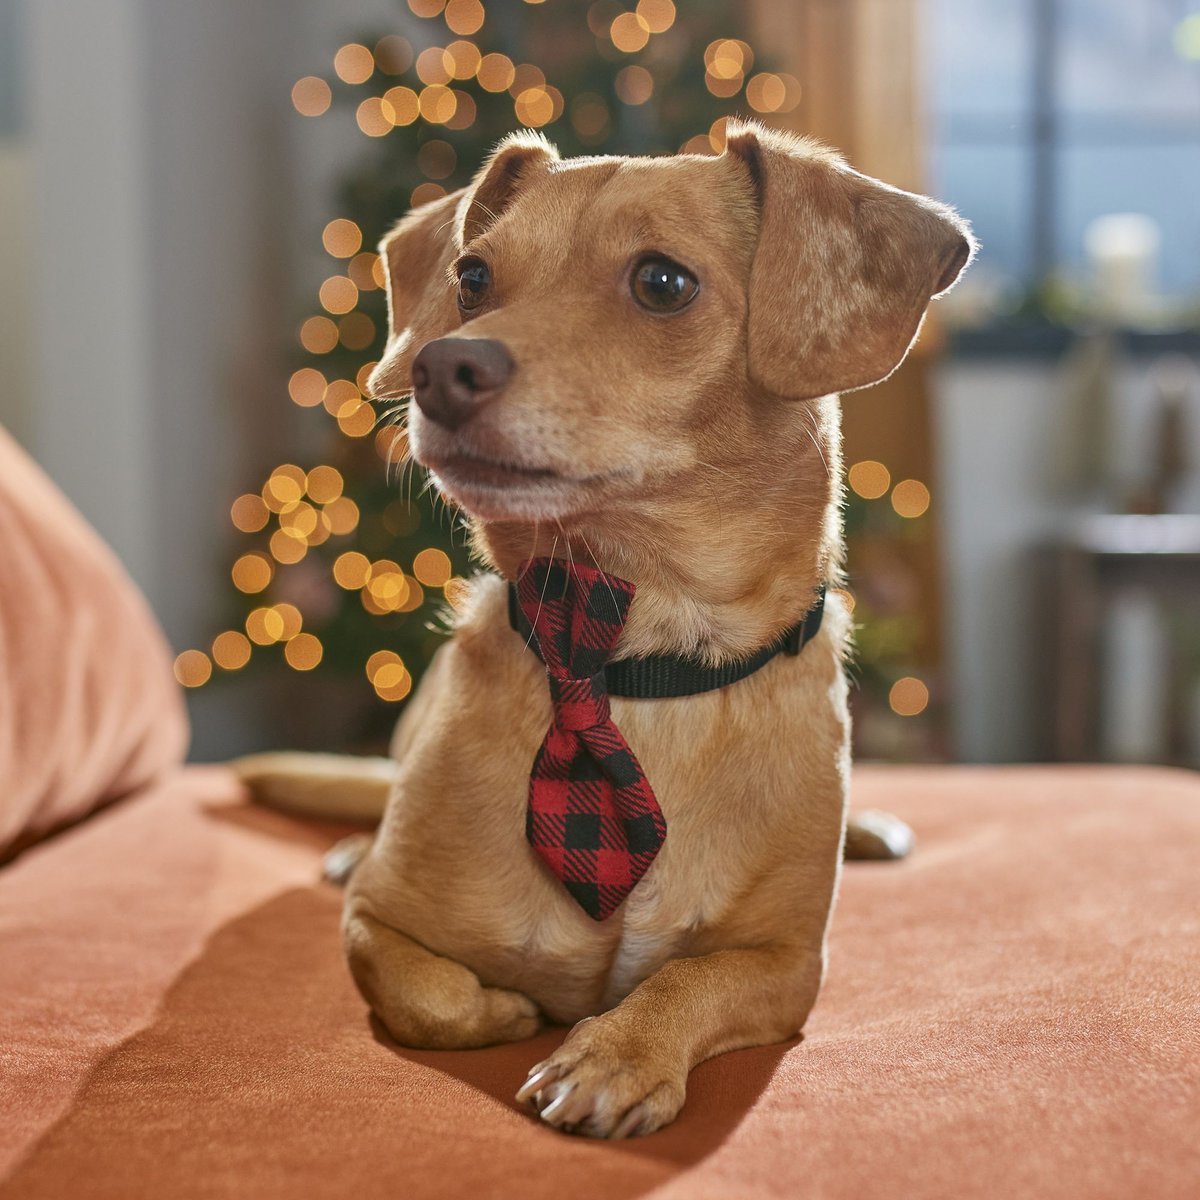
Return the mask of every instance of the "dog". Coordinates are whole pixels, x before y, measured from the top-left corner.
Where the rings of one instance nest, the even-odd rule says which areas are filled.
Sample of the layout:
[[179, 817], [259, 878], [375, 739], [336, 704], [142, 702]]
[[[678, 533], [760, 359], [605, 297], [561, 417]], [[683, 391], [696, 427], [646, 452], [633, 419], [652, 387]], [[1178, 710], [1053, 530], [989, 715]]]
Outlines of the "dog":
[[[369, 385], [377, 399], [412, 396], [410, 450], [444, 496], [468, 516], [474, 550], [485, 565], [396, 730], [390, 762], [264, 756], [241, 767], [257, 796], [287, 806], [367, 816], [390, 793], [380, 828], [349, 875], [343, 925], [348, 964], [362, 995], [394, 1039], [412, 1047], [467, 1048], [528, 1038], [546, 1022], [572, 1026], [560, 1048], [532, 1069], [516, 1096], [558, 1129], [609, 1139], [651, 1133], [676, 1118], [692, 1066], [724, 1051], [787, 1040], [801, 1031], [823, 979], [827, 930], [845, 846], [850, 747], [845, 662], [852, 624], [843, 596], [839, 393], [881, 381], [905, 358], [931, 299], [951, 288], [976, 251], [969, 227], [948, 207], [864, 177], [820, 145], [747, 122], [731, 123], [721, 155], [561, 160], [545, 138], [526, 131], [505, 139], [468, 187], [410, 212], [384, 241], [391, 333]], [[567, 720], [528, 595], [514, 603], [508, 586], [536, 568], [545, 604], [576, 584], [605, 607], [603, 587], [628, 583], [631, 595], [610, 665], [670, 659], [698, 676], [752, 660], [803, 627], [806, 639], [733, 682], [689, 695], [597, 697], [647, 787], [653, 860], [636, 846], [637, 878], [602, 919], [548, 865], [554, 854], [531, 843], [537, 770]], [[851, 825], [852, 850], [877, 857], [905, 853], [905, 828], [878, 815]]]

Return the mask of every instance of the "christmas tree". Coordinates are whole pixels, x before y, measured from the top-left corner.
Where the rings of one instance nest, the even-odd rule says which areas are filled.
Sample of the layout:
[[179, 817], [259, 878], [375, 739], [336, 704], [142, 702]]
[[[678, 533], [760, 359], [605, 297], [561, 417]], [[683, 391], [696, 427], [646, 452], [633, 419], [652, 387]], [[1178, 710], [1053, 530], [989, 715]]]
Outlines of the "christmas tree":
[[[716, 0], [696, 0], [679, 9], [671, 0], [638, 0], [634, 9], [617, 0], [409, 0], [397, 6], [395, 26], [338, 47], [326, 72], [303, 77], [292, 88], [292, 105], [303, 118], [318, 119], [335, 105], [352, 105], [363, 142], [358, 165], [342, 182], [335, 211], [318, 235], [334, 267], [297, 332], [301, 351], [288, 390], [308, 421], [321, 423], [327, 449], [318, 462], [282, 464], [232, 505], [231, 518], [240, 540], [231, 569], [230, 628], [216, 636], [209, 651], [187, 650], [177, 658], [176, 675], [190, 687], [245, 670], [310, 672], [363, 704], [353, 723], [357, 747], [380, 743], [444, 635], [443, 609], [454, 604], [470, 566], [460, 519], [426, 489], [408, 458], [402, 410], [375, 405], [365, 397], [365, 380], [382, 351], [386, 330], [384, 278], [375, 247], [401, 215], [467, 183], [499, 139], [519, 126], [542, 130], [564, 155], [719, 153], [728, 116], [787, 113], [799, 104], [800, 83], [761, 61], [739, 24], [739, 8]], [[909, 653], [902, 622], [883, 618], [868, 629], [863, 680], [886, 696]], [[852, 531], [897, 519], [869, 480], [850, 494]]]

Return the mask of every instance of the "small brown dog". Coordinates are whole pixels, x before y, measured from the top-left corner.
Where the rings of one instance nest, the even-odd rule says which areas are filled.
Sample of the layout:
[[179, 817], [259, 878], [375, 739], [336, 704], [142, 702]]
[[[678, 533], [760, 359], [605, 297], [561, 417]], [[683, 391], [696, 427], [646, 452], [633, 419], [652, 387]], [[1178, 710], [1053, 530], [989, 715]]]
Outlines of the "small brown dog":
[[[732, 685], [672, 699], [612, 699], [611, 715], [650, 780], [670, 833], [647, 873], [612, 916], [597, 922], [583, 912], [525, 839], [531, 765], [553, 716], [545, 669], [510, 623], [506, 584], [533, 555], [593, 564], [637, 586], [616, 659], [669, 655], [704, 665], [736, 663], [777, 642], [842, 570], [839, 392], [882, 380], [906, 356], [930, 299], [953, 285], [975, 249], [968, 228], [946, 207], [865, 178], [817, 145], [740, 123], [720, 157], [560, 159], [540, 136], [507, 138], [470, 187], [409, 214], [385, 241], [392, 334], [371, 386], [381, 398], [414, 393], [410, 448], [445, 495], [469, 515], [476, 551], [487, 565], [396, 732], [390, 800], [377, 837], [349, 881], [344, 926], [349, 965], [363, 995], [397, 1041], [419, 1047], [472, 1047], [530, 1037], [544, 1020], [574, 1025], [559, 1050], [534, 1067], [518, 1095], [556, 1127], [605, 1138], [649, 1133], [675, 1118], [693, 1065], [723, 1051], [791, 1038], [803, 1027], [823, 977], [826, 932], [843, 850], [849, 754], [845, 657], [851, 621], [836, 591], [829, 594], [820, 631], [798, 655], [780, 655]], [[370, 811], [385, 783], [381, 768], [267, 756], [242, 768], [264, 799], [312, 808]]]

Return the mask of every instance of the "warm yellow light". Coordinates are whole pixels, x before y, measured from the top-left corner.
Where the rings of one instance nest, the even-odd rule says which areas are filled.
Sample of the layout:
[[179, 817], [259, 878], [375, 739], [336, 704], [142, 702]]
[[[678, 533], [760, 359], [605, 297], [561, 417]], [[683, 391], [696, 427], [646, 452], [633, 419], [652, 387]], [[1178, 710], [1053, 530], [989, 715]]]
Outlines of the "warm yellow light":
[[393, 425], [385, 425], [377, 431], [375, 439], [375, 446], [377, 454], [384, 462], [393, 464], [402, 462], [408, 454], [408, 439], [406, 431], [401, 427]]
[[324, 406], [331, 416], [337, 417], [340, 413], [358, 405], [362, 400], [359, 390], [351, 381], [343, 379], [334, 379], [328, 384], [324, 392], [323, 401]]
[[547, 124], [552, 120], [554, 109], [553, 101], [545, 89], [540, 87], [525, 90], [516, 97], [514, 107], [517, 120], [523, 125], [534, 128]]
[[316, 530], [318, 522], [317, 512], [312, 505], [304, 501], [301, 501], [286, 513], [280, 515], [280, 528], [291, 536], [308, 540], [309, 536]]
[[889, 704], [893, 712], [902, 717], [910, 717], [918, 715], [926, 709], [930, 699], [928, 687], [919, 679], [911, 676], [899, 679], [892, 686], [889, 693]]
[[319, 294], [320, 303], [329, 312], [336, 315], [342, 315], [352, 310], [358, 303], [358, 288], [348, 276], [336, 275], [325, 280], [320, 287]]
[[310, 499], [319, 504], [327, 504], [341, 496], [344, 488], [344, 480], [342, 474], [332, 466], [320, 465], [307, 472], [305, 489]]
[[445, 9], [444, 18], [449, 29], [455, 33], [465, 37], [476, 33], [483, 25], [485, 18], [485, 10], [480, 0], [449, 0]]
[[[295, 506], [300, 500], [303, 494], [305, 475], [299, 468], [294, 468], [294, 472], [299, 472], [299, 478], [292, 470], [277, 468], [263, 486], [262, 499], [271, 512], [282, 513]], [[284, 468], [291, 468], [293, 464], [285, 464]]]
[[245, 635], [237, 631], [227, 631], [217, 635], [212, 644], [212, 657], [216, 664], [225, 670], [238, 670], [245, 666], [251, 657], [252, 647]]
[[572, 102], [571, 121], [577, 134], [585, 141], [600, 140], [609, 127], [610, 121], [609, 109], [603, 99], [594, 93], [583, 93]]
[[383, 290], [387, 285], [386, 270], [382, 257], [376, 255], [376, 259], [372, 266], [372, 275], [377, 287]]
[[312, 117], [321, 115], [329, 109], [332, 99], [332, 92], [325, 80], [315, 76], [306, 76], [297, 81], [292, 90], [291, 97], [294, 108], [302, 115]]
[[544, 88], [546, 83], [546, 78], [544, 72], [534, 64], [524, 63], [517, 66], [514, 70], [513, 78], [508, 89], [511, 96], [515, 99], [524, 91], [533, 89]]
[[894, 509], [902, 518], [913, 519], [920, 517], [929, 509], [931, 501], [930, 491], [924, 483], [914, 479], [906, 479], [896, 484], [892, 492], [891, 502]]
[[481, 87], [488, 92], [499, 93], [507, 90], [513, 82], [515, 75], [514, 63], [506, 55], [498, 53], [487, 53], [481, 60], [477, 73], [477, 78]]
[[368, 658], [365, 669], [368, 679], [373, 683], [379, 670], [386, 666], [393, 665], [403, 668], [403, 663], [398, 654], [389, 650], [382, 650], [374, 653]]
[[441, 85], [432, 85], [423, 88], [418, 98], [420, 113], [423, 119], [432, 124], [445, 124], [453, 117], [457, 104], [456, 96], [453, 90]]
[[714, 121], [709, 130], [708, 138], [712, 152], [719, 154], [725, 149], [728, 117], [719, 117]]
[[446, 85], [452, 78], [453, 59], [447, 64], [445, 51], [441, 47], [433, 46], [421, 51], [416, 60], [416, 71], [419, 79], [426, 85]]
[[625, 53], [636, 53], [645, 47], [651, 34], [646, 19], [636, 12], [623, 12], [614, 18], [609, 28], [609, 37], [615, 47]]
[[376, 64], [380, 70], [386, 74], [394, 76], [402, 74], [413, 64], [413, 52], [411, 44], [404, 38], [398, 35], [387, 35], [380, 39], [376, 45], [374, 55]]
[[367, 349], [375, 339], [376, 329], [374, 321], [364, 313], [352, 312], [341, 318], [337, 325], [338, 337], [342, 345], [351, 350], [358, 351]]
[[351, 259], [347, 266], [347, 273], [360, 292], [376, 290], [379, 285], [376, 280], [375, 273], [375, 267], [379, 257], [371, 252], [362, 252]]
[[330, 531], [336, 535], [343, 535], [352, 532], [359, 522], [359, 510], [357, 505], [346, 496], [342, 496], [328, 504], [324, 508], [324, 514], [328, 520]]
[[289, 395], [293, 402], [302, 407], [313, 407], [321, 404], [327, 384], [325, 377], [320, 371], [310, 367], [304, 367], [294, 372], [289, 380], [288, 389]]
[[289, 640], [297, 636], [301, 632], [303, 621], [302, 615], [295, 605], [288, 603], [281, 603], [274, 606], [274, 611], [282, 623], [282, 631], [280, 635], [280, 640]]
[[318, 638], [310, 633], [301, 633], [288, 641], [284, 652], [287, 663], [294, 669], [300, 671], [309, 671], [318, 666], [323, 656], [323, 647]]
[[782, 110], [787, 100], [787, 89], [781, 77], [772, 73], [759, 73], [750, 78], [746, 86], [746, 99], [751, 108], [758, 112], [771, 113]]
[[750, 69], [753, 63], [754, 55], [748, 43], [739, 39], [716, 39], [707, 46], [704, 55], [704, 62], [709, 73], [718, 78], [727, 79], [742, 75]]
[[374, 54], [365, 46], [354, 42], [343, 46], [336, 52], [333, 63], [335, 72], [342, 81], [351, 84], [360, 84], [366, 82], [374, 72], [375, 66]]
[[848, 613], [853, 613], [856, 606], [856, 599], [853, 593], [847, 589], [832, 589], [829, 596], [839, 597], [846, 607]]
[[430, 180], [444, 180], [455, 171], [457, 160], [456, 152], [450, 143], [440, 139], [432, 139], [421, 146], [417, 156], [418, 167]]
[[274, 572], [273, 564], [261, 553], [249, 553], [238, 557], [231, 570], [231, 577], [235, 587], [244, 593], [251, 594], [262, 592], [270, 583]]
[[390, 650], [382, 650], [371, 655], [366, 664], [366, 675], [381, 698], [388, 700], [402, 700], [411, 688], [411, 677], [399, 656]]
[[452, 78], [459, 80], [470, 79], [475, 75], [481, 63], [481, 52], [474, 43], [464, 40], [457, 40], [446, 46], [445, 53], [449, 60], [449, 70]]
[[270, 554], [280, 563], [286, 565], [294, 564], [302, 560], [308, 552], [307, 540], [286, 529], [281, 528], [275, 531], [270, 537], [268, 547]]
[[395, 113], [390, 103], [381, 97], [368, 97], [361, 102], [356, 111], [356, 120], [361, 132], [372, 137], [381, 137], [390, 132], [394, 125]]
[[348, 436], [356, 438], [363, 437], [370, 433], [375, 425], [375, 414], [371, 405], [360, 400], [357, 405], [344, 407], [338, 415], [337, 422], [340, 430]]
[[448, 129], [459, 131], [469, 128], [475, 121], [477, 114], [476, 102], [468, 92], [454, 89], [453, 94], [456, 105], [454, 114], [444, 123]]
[[417, 92], [406, 86], [395, 86], [386, 91], [382, 98], [391, 111], [391, 120], [394, 126], [407, 126], [415, 122], [420, 114]]
[[372, 570], [370, 562], [364, 555], [357, 551], [349, 551], [338, 556], [333, 565], [333, 576], [336, 583], [345, 590], [357, 590], [365, 587], [371, 576]]
[[452, 570], [451, 561], [444, 551], [436, 548], [429, 548], [419, 552], [414, 558], [413, 573], [418, 581], [428, 587], [443, 587], [451, 576]]
[[715, 96], [727, 99], [737, 94], [741, 89], [743, 77], [740, 73], [730, 77], [717, 77], [710, 72], [706, 72], [704, 82], [708, 91]]
[[368, 392], [368, 384], [370, 375], [378, 365], [378, 361], [368, 361], [357, 370], [355, 383], [359, 391], [365, 394]]
[[650, 33], [656, 34], [664, 32], [670, 28], [676, 19], [676, 8], [672, 0], [638, 0], [636, 8], [637, 15], [644, 21]]
[[410, 204], [412, 208], [417, 208], [436, 200], [446, 195], [445, 187], [435, 183], [427, 182], [416, 186], [410, 196]]
[[647, 102], [653, 94], [654, 80], [650, 72], [640, 65], [628, 65], [618, 72], [615, 81], [615, 90], [620, 100], [627, 105], [636, 106]]
[[445, 598], [454, 610], [461, 610], [465, 605], [470, 592], [470, 585], [466, 579], [456, 576], [447, 580], [443, 589]]
[[411, 11], [418, 17], [429, 18], [435, 17], [442, 12], [446, 5], [446, 0], [408, 0], [408, 5]]
[[301, 327], [299, 337], [301, 344], [306, 351], [313, 354], [321, 354], [328, 353], [336, 347], [338, 340], [338, 327], [326, 316], [314, 316], [305, 320]]
[[247, 616], [245, 622], [245, 631], [251, 642], [261, 645], [269, 645], [281, 640], [284, 626], [282, 617], [271, 607], [260, 607], [251, 611]]
[[886, 466], [876, 460], [863, 460], [851, 466], [848, 473], [848, 480], [851, 488], [856, 494], [865, 499], [876, 499], [887, 493], [891, 483], [891, 476]]
[[688, 139], [679, 149], [679, 154], [689, 154], [711, 156], [714, 152], [709, 135], [705, 134], [699, 134]]
[[174, 674], [179, 683], [188, 688], [200, 687], [209, 681], [212, 673], [212, 664], [207, 654], [198, 650], [191, 649], [184, 651], [177, 656], [174, 663]]
[[232, 523], [239, 531], [248, 533], [257, 532], [265, 527], [269, 519], [270, 511], [260, 495], [246, 494], [237, 498], [233, 503], [230, 510]]
[[322, 234], [322, 242], [325, 249], [332, 257], [348, 259], [357, 253], [362, 245], [362, 231], [354, 221], [343, 218], [336, 218], [327, 223]]
[[424, 592], [422, 586], [414, 577], [406, 576], [405, 580], [407, 587], [407, 591], [397, 610], [404, 613], [415, 611], [424, 602]]

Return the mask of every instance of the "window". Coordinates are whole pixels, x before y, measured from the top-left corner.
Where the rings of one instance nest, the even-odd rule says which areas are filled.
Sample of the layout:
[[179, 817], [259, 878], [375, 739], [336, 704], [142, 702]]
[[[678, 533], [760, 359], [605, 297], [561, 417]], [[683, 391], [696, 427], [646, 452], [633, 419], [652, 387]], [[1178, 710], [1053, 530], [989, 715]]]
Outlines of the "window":
[[979, 266], [1018, 291], [1028, 289], [1056, 270], [1085, 276], [1084, 230], [1095, 217], [1114, 212], [1140, 212], [1154, 218], [1162, 234], [1158, 281], [1162, 291], [1179, 295], [1200, 293], [1200, 0], [930, 0], [933, 164], [934, 189], [973, 221], [985, 248]]

